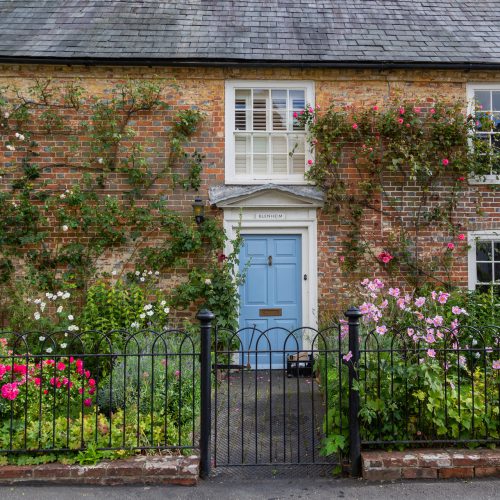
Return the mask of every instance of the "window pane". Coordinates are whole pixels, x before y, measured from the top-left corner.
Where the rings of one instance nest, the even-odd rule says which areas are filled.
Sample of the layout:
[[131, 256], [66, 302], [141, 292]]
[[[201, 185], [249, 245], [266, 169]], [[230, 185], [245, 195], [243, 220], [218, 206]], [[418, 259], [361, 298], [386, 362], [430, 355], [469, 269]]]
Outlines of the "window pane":
[[487, 285], [478, 285], [480, 286], [476, 286], [476, 291], [480, 292], [481, 293], [491, 293], [491, 286]]
[[481, 91], [477, 90], [474, 92], [476, 104], [479, 106], [479, 109], [487, 110], [491, 110], [491, 93], [488, 89], [488, 91]]
[[255, 136], [253, 142], [253, 153], [256, 154], [260, 153], [265, 154], [269, 153], [268, 152], [268, 137], [261, 137]]
[[500, 91], [492, 91], [492, 110], [495, 111], [500, 111]]
[[494, 242], [494, 260], [500, 262], [500, 241], [496, 241], [498, 242]]
[[272, 105], [273, 109], [286, 109], [287, 103], [287, 91], [285, 90], [272, 90]]
[[295, 131], [301, 131], [305, 130], [305, 129], [304, 125], [300, 124], [298, 119], [293, 117], [293, 113], [296, 113], [294, 112], [290, 112], [289, 115], [289, 119], [291, 124], [292, 122], [292, 130]]
[[496, 263], [494, 264], [495, 270], [495, 274], [494, 281], [500, 282], [500, 263]]
[[305, 152], [305, 136], [303, 135], [291, 135], [289, 139], [289, 144], [290, 152], [293, 154], [304, 154]]
[[286, 117], [286, 110], [282, 110], [278, 111], [277, 110], [273, 110], [273, 130], [280, 130], [285, 131], [287, 130]]
[[269, 90], [259, 89], [254, 89], [253, 94], [253, 130], [267, 130], [267, 105], [269, 94]]
[[291, 90], [290, 92], [290, 96], [291, 106], [293, 110], [298, 111], [305, 109], [305, 94], [303, 90]]
[[305, 170], [305, 155], [301, 154], [294, 154], [291, 161], [292, 165], [291, 166], [291, 173], [294, 174], [303, 174]]
[[492, 264], [488, 263], [478, 263], [476, 264], [477, 274], [477, 282], [482, 283], [487, 283], [492, 281]]
[[272, 160], [272, 173], [275, 174], [286, 175], [288, 172], [288, 159], [287, 155], [273, 155]]
[[476, 241], [476, 261], [492, 261], [492, 241]]
[[237, 174], [243, 175], [251, 173], [250, 170], [250, 136], [236, 136], [235, 139], [235, 169]]
[[251, 91], [249, 90], [240, 89], [235, 91], [235, 130], [248, 130], [250, 115], [248, 108], [249, 108]]
[[258, 154], [254, 155], [253, 169], [253, 173], [259, 175], [263, 175], [267, 174], [267, 159], [268, 159], [267, 155]]

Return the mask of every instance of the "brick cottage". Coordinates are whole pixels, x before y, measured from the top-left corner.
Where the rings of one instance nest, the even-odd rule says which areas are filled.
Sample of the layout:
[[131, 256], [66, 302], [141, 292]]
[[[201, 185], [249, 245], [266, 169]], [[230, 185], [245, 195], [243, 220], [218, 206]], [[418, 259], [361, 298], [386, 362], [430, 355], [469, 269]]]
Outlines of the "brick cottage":
[[[333, 311], [340, 311], [348, 303], [353, 280], [383, 273], [383, 266], [374, 258], [350, 277], [341, 267], [342, 243], [349, 233], [345, 225], [323, 209], [325, 195], [303, 177], [314, 155], [306, 142], [306, 132], [292, 116], [308, 105], [326, 109], [331, 105], [360, 108], [384, 105], [392, 99], [410, 101], [428, 110], [436, 100], [464, 102], [479, 101], [485, 110], [500, 114], [500, 44], [497, 15], [489, 10], [491, 2], [391, 1], [239, 2], [226, 0], [218, 2], [95, 1], [75, 2], [0, 2], [0, 85], [24, 89], [45, 78], [62, 85], [77, 81], [90, 95], [103, 96], [108, 88], [127, 79], [175, 80], [180, 90], [173, 98], [178, 109], [195, 108], [205, 113], [205, 119], [188, 146], [204, 155], [199, 196], [207, 206], [206, 217], [218, 219], [232, 238], [241, 220], [245, 257], [251, 258], [240, 311], [240, 324], [257, 322], [259, 326], [315, 326]], [[494, 284], [500, 277], [500, 201], [496, 191], [499, 181], [492, 167], [491, 175], [469, 181], [462, 190], [455, 213], [468, 240], [454, 255], [451, 283], [465, 287]], [[40, 180], [63, 192], [82, 181], [82, 171], [72, 166], [71, 152], [63, 136], [55, 134], [39, 139]], [[136, 129], [136, 141], [146, 147], [154, 141], [160, 153], [150, 163], [158, 168], [165, 160], [170, 117], [159, 109], [151, 116], [138, 116], [131, 125]], [[368, 235], [374, 255], [382, 251], [392, 223], [384, 217], [385, 196], [380, 196], [378, 209], [363, 216], [362, 233]], [[158, 183], [149, 190], [149, 196], [167, 198], [172, 209], [190, 216], [195, 193]], [[0, 141], [0, 166], [3, 170], [2, 189], [8, 193], [14, 178], [8, 171], [21, 156], [5, 147], [11, 138], [5, 135]], [[449, 235], [430, 229], [423, 248], [430, 254], [446, 245]], [[109, 175], [103, 194], [120, 194], [128, 182], [118, 170]], [[110, 272], [122, 260], [127, 248], [107, 254], [98, 265]], [[484, 138], [496, 143], [497, 127]], [[402, 205], [402, 211], [413, 209], [410, 197]], [[353, 165], [345, 160], [345, 175], [348, 179]], [[406, 192], [418, 191], [418, 186], [407, 183]], [[386, 178], [386, 194], [394, 185]], [[476, 253], [477, 241], [486, 249]], [[173, 273], [171, 283], [181, 279]], [[64, 236], [54, 230], [55, 239]], [[80, 146], [87, 147], [82, 136]], [[279, 308], [280, 316], [271, 316]]]

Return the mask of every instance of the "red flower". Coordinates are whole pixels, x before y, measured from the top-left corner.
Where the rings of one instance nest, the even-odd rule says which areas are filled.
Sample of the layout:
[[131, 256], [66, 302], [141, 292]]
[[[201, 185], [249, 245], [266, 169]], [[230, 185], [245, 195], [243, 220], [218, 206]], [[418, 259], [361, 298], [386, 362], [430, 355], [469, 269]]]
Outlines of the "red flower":
[[458, 235], [458, 238], [460, 241], [464, 241], [465, 239], [465, 234], [462, 233]]
[[41, 378], [39, 377], [35, 377], [34, 380], [34, 384], [38, 386], [42, 385], [41, 384]]
[[17, 383], [13, 382], [15, 383], [8, 383], [3, 385], [1, 389], [1, 394], [3, 398], [10, 400], [15, 400], [18, 394], [19, 394], [19, 390], [17, 387]]
[[92, 379], [89, 379], [88, 383], [90, 387], [94, 387], [96, 384], [95, 380], [91, 378]]
[[358, 127], [358, 126], [355, 122], [352, 126], [352, 127], [355, 131]]
[[454, 243], [450, 242], [447, 244], [447, 248], [451, 251], [453, 251], [455, 247]]
[[27, 366], [25, 365], [20, 365], [14, 364], [14, 373], [18, 373], [24, 375], [27, 373]]
[[399, 114], [402, 115], [405, 113], [405, 109], [404, 107], [400, 107], [399, 110]]
[[66, 365], [62, 362], [58, 362], [60, 363], [57, 363], [56, 368], [61, 371], [64, 371], [66, 369]]
[[382, 262], [385, 264], [389, 263], [394, 257], [388, 252], [383, 251], [383, 252], [380, 253], [377, 258]]
[[462, 177], [457, 178], [457, 180], [461, 182], [465, 181], [465, 177], [462, 176]]
[[312, 165], [313, 163], [313, 162], [310, 158], [307, 163], [309, 164], [307, 165]]
[[88, 407], [92, 405], [92, 400], [89, 398], [88, 398], [84, 400], [84, 404], [87, 408]]
[[429, 114], [435, 114], [435, 112], [436, 112], [434, 108], [431, 108], [429, 112], [431, 113]]
[[419, 107], [414, 107], [414, 111], [415, 113], [419, 113], [421, 112], [421, 108]]
[[379, 109], [379, 107], [377, 106], [373, 106], [373, 110], [376, 111], [380, 110]]
[[447, 166], [449, 164], [449, 160], [446, 158], [445, 157], [442, 161], [443, 166]]
[[397, 120], [399, 124], [403, 124], [404, 120], [401, 118], [400, 118]]

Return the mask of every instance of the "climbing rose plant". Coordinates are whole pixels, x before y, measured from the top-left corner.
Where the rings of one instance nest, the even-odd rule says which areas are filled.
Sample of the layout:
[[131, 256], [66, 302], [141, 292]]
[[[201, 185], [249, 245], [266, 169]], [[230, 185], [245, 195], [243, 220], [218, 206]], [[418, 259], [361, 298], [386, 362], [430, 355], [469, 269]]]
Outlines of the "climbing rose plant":
[[[381, 106], [362, 108], [347, 106], [340, 108], [333, 105], [324, 111], [308, 107], [295, 115], [296, 120], [308, 126], [310, 145], [315, 154], [315, 160], [311, 162], [307, 176], [326, 192], [326, 210], [345, 232], [338, 258], [341, 268], [351, 272], [360, 271], [371, 265], [387, 275], [396, 275], [417, 287], [428, 281], [436, 281], [446, 286], [452, 283], [453, 253], [465, 251], [464, 236], [468, 224], [462, 215], [460, 201], [465, 194], [472, 199], [477, 216], [482, 214], [480, 190], [468, 185], [468, 176], [483, 176], [495, 169], [500, 159], [498, 153], [473, 133], [479, 129], [483, 132], [491, 130], [495, 125], [490, 115], [478, 112], [475, 116], [463, 114], [464, 103], [429, 100], [422, 106], [415, 103], [392, 100]], [[384, 219], [380, 236], [363, 224], [371, 218]], [[428, 235], [441, 234], [437, 241]]]

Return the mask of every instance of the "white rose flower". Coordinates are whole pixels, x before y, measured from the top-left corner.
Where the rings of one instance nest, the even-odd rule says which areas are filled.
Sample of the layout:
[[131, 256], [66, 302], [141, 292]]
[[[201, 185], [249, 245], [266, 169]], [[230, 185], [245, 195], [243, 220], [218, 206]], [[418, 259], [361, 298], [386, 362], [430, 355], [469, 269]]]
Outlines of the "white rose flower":
[[143, 319], [147, 316], [146, 315], [145, 313], [141, 313], [140, 316], [141, 319]]
[[211, 279], [207, 278], [208, 279], [205, 279], [204, 283], [207, 285], [211, 285], [212, 283]]
[[115, 270], [114, 269], [111, 273], [112, 276], [116, 276], [117, 275], [117, 271]]
[[163, 299], [160, 303], [160, 306], [163, 307], [166, 305], [166, 301], [164, 300]]
[[145, 305], [143, 309], [146, 311], [147, 311], [153, 308], [152, 304], [148, 304], [146, 305]]
[[63, 296], [62, 294], [62, 299], [66, 300], [66, 299], [70, 298], [71, 294], [68, 292], [64, 292]]
[[73, 321], [74, 320], [74, 316], [72, 315], [68, 315], [68, 319], [69, 321]]
[[39, 340], [43, 342], [45, 339], [45, 337], [43, 336], [39, 336]]
[[131, 324], [131, 328], [139, 328], [139, 326], [140, 326], [138, 322], [134, 322]]
[[67, 330], [70, 331], [78, 331], [79, 329], [80, 328], [76, 325], [72, 325], [68, 326]]
[[102, 159], [101, 157], [97, 159], [97, 161], [99, 164], [103, 164], [104, 161], [103, 158]]
[[60, 199], [65, 199], [66, 197], [66, 196], [64, 193], [60, 195]]
[[59, 306], [56, 311], [57, 313], [61, 313], [63, 310], [63, 306]]
[[155, 276], [159, 276], [160, 275], [159, 271], [155, 271], [154, 275], [155, 273]]
[[14, 151], [16, 150], [15, 147], [9, 144], [7, 144], [6, 147], [9, 151]]
[[45, 302], [41, 302], [40, 304], [40, 308], [42, 312], [43, 312], [46, 306], [46, 303]]
[[169, 307], [165, 307], [164, 310], [164, 312], [165, 314], [169, 314], [170, 311]]
[[152, 275], [154, 273], [150, 270], [148, 273], [148, 275]]
[[42, 299], [35, 299], [34, 302], [36, 304], [40, 304], [41, 300]]
[[5, 119], [9, 118], [10, 114], [9, 112], [5, 112], [4, 114], [4, 118], [7, 118]]
[[40, 318], [41, 317], [39, 312], [37, 310], [34, 314], [34, 318], [35, 320], [39, 320]]
[[140, 275], [140, 272], [139, 271], [135, 271], [135, 275], [138, 276]]
[[62, 291], [58, 291], [56, 295], [59, 297], [62, 297], [63, 293]]
[[143, 278], [142, 276], [140, 279], [141, 282], [144, 282], [145, 280], [144, 276]]
[[69, 229], [70, 228], [66, 225], [63, 225], [62, 228], [63, 232], [67, 232]]
[[49, 299], [51, 299], [53, 296], [53, 294], [49, 292], [48, 292], [44, 295]]
[[154, 311], [150, 310], [148, 310], [146, 314], [149, 316], [150, 316], [154, 315]]
[[51, 352], [52, 354], [52, 347], [51, 349], [50, 347], [46, 349], [46, 352], [50, 354]]
[[62, 349], [65, 349], [67, 346], [67, 344], [65, 343], [61, 343], [60, 345]]

